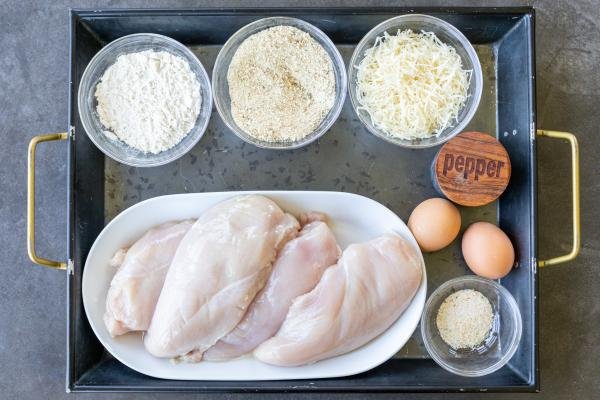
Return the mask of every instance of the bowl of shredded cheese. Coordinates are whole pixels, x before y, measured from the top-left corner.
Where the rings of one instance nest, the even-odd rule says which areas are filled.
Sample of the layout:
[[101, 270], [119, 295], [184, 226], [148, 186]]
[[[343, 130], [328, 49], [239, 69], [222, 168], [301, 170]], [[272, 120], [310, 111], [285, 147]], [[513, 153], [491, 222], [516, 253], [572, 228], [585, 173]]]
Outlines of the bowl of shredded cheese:
[[300, 19], [285, 17], [271, 17], [255, 21], [245, 26], [231, 36], [219, 52], [212, 73], [213, 96], [217, 110], [226, 125], [241, 139], [260, 148], [275, 149], [294, 149], [307, 145], [321, 137], [333, 124], [342, 110], [347, 90], [347, 76], [344, 62], [338, 50], [328, 36], [316, 27]]
[[516, 352], [522, 333], [522, 321], [518, 305], [508, 290], [495, 281], [475, 276], [463, 276], [446, 282], [433, 292], [426, 303], [421, 322], [421, 331], [424, 344], [431, 357], [443, 368], [458, 375], [472, 377], [487, 375], [497, 370], [506, 364]]
[[351, 103], [359, 118], [370, 132], [387, 141], [400, 146], [414, 148], [424, 148], [441, 144], [461, 132], [473, 118], [480, 102], [483, 84], [481, 65], [475, 50], [466, 37], [454, 26], [438, 18], [417, 14], [410, 14], [392, 18], [381, 23], [368, 32], [356, 47], [348, 67], [348, 84]]
[[191, 50], [174, 39], [161, 35], [149, 33], [140, 33], [125, 36], [111, 42], [102, 48], [92, 59], [84, 71], [79, 85], [78, 98], [79, 117], [90, 140], [108, 157], [125, 164], [138, 167], [154, 167], [176, 160], [193, 148], [203, 135], [208, 125], [212, 108], [212, 93], [209, 78], [202, 64]]

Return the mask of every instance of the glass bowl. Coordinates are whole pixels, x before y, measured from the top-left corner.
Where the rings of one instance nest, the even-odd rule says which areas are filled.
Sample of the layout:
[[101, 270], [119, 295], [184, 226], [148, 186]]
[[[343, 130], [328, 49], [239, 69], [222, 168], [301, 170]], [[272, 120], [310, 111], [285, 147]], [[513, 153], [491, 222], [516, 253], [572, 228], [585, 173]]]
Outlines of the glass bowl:
[[[347, 77], [344, 62], [339, 52], [327, 35], [314, 26], [302, 20], [288, 17], [270, 17], [255, 21], [245, 26], [232, 35], [219, 52], [212, 72], [213, 93], [215, 104], [219, 114], [227, 126], [242, 140], [261, 148], [274, 149], [293, 149], [303, 147], [318, 139], [331, 127], [338, 117], [343, 107], [347, 89]], [[291, 142], [271, 142], [257, 139], [249, 135], [236, 124], [231, 112], [231, 100], [229, 94], [229, 88], [227, 80], [227, 74], [232, 58], [240, 45], [250, 36], [265, 29], [281, 25], [295, 27], [307, 33], [323, 47], [332, 61], [332, 65], [335, 78], [335, 96], [334, 105], [314, 131], [300, 140]]]
[[[478, 107], [481, 97], [483, 84], [482, 71], [478, 57], [473, 47], [465, 36], [456, 28], [443, 20], [430, 16], [418, 14], [408, 14], [389, 19], [379, 24], [366, 34], [356, 47], [349, 64], [348, 71], [348, 84], [352, 106], [360, 120], [371, 133], [389, 142], [399, 146], [411, 148], [425, 148], [435, 146], [445, 142], [461, 132], [472, 119]], [[395, 35], [398, 30], [408, 30], [416, 32], [426, 31], [435, 33], [441, 41], [454, 47], [461, 58], [463, 63], [463, 68], [472, 72], [466, 103], [457, 116], [457, 123], [448, 127], [437, 135], [422, 139], [404, 139], [393, 137], [374, 125], [368, 113], [360, 108], [360, 104], [357, 98], [357, 67], [364, 57], [365, 51], [373, 47], [377, 37], [382, 35], [386, 32], [391, 35]]]
[[[421, 332], [425, 346], [433, 360], [445, 369], [458, 375], [469, 377], [476, 377], [490, 374], [505, 365], [515, 353], [521, 338], [522, 330], [522, 323], [521, 316], [518, 306], [513, 297], [506, 289], [494, 281], [474, 276], [463, 276], [446, 282], [433, 292], [426, 303], [421, 320]], [[493, 319], [491, 332], [483, 343], [473, 349], [463, 349], [455, 350], [443, 341], [437, 328], [436, 319], [439, 308], [445, 299], [453, 293], [463, 289], [472, 289], [480, 292], [489, 300], [493, 310]]]
[[[138, 167], [150, 167], [162, 165], [178, 159], [192, 149], [204, 134], [208, 124], [212, 108], [212, 94], [209, 78], [203, 66], [193, 53], [185, 46], [173, 39], [162, 35], [146, 33], [139, 33], [125, 36], [113, 41], [101, 49], [92, 59], [86, 68], [81, 79], [78, 94], [78, 108], [81, 121], [86, 132], [91, 141], [107, 156], [121, 163]], [[193, 127], [183, 139], [175, 146], [157, 154], [145, 153], [130, 146], [121, 141], [108, 138], [103, 132], [106, 128], [102, 125], [96, 110], [97, 102], [95, 96], [96, 86], [107, 68], [113, 64], [120, 55], [144, 50], [165, 51], [185, 59], [196, 76], [200, 85], [201, 95], [202, 100], [199, 114]]]

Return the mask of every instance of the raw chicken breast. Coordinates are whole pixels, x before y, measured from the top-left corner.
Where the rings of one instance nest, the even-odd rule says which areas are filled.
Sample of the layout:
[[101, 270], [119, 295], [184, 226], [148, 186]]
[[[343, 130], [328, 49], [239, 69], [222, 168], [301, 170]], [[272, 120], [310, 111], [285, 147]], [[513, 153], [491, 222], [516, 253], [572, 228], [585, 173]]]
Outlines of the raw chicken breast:
[[298, 237], [290, 241], [283, 247], [274, 264], [272, 272], [264, 289], [259, 293], [242, 320], [235, 329], [225, 336], [204, 354], [204, 359], [210, 361], [219, 361], [239, 357], [251, 351], [261, 343], [275, 334], [281, 325], [294, 298], [308, 292], [313, 289], [320, 279], [325, 269], [336, 262], [341, 252], [334, 236], [325, 222], [317, 221], [304, 226]]
[[184, 236], [194, 223], [193, 219], [181, 222], [169, 222], [151, 229], [146, 233], [128, 249], [122, 249], [117, 252], [111, 261], [111, 265], [119, 268], [113, 278], [106, 299], [106, 311], [104, 317], [105, 324], [112, 337], [132, 331], [147, 330], [149, 325], [169, 267], [179, 244]]
[[248, 195], [233, 198], [215, 205], [204, 213], [184, 237], [176, 253], [168, 273], [150, 326], [144, 340], [145, 348], [153, 355], [159, 357], [176, 357], [188, 361], [200, 361], [204, 352], [238, 324], [255, 295], [264, 285], [269, 275], [277, 251], [291, 238], [297, 234], [300, 225], [294, 217], [283, 212], [274, 202], [263, 196]]
[[280, 366], [296, 366], [314, 362], [349, 352], [365, 344], [386, 330], [402, 313], [409, 304], [420, 284], [422, 275], [422, 263], [417, 248], [396, 235], [388, 234], [365, 243], [350, 245], [343, 253], [337, 265], [328, 268], [314, 290], [295, 299], [280, 329], [276, 335], [256, 348], [254, 355], [259, 361]]

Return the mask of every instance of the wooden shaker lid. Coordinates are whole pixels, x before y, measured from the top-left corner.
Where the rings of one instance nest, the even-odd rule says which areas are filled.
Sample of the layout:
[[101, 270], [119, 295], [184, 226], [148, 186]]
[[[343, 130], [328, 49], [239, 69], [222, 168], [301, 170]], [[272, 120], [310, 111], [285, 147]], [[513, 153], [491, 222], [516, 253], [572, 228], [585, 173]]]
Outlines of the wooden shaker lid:
[[510, 179], [511, 171], [511, 163], [507, 152], [503, 145], [495, 138], [485, 133], [479, 132], [463, 132], [444, 144], [435, 158], [433, 168], [433, 179], [437, 189], [450, 200], [458, 204], [466, 206], [479, 206], [487, 204], [497, 199], [505, 190]]

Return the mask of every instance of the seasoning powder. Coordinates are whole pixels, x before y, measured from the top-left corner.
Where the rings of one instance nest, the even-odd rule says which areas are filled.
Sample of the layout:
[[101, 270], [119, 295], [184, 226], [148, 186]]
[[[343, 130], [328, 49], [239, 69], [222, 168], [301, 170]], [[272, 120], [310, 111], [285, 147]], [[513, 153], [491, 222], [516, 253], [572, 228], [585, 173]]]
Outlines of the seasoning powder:
[[227, 74], [233, 119], [241, 129], [254, 138], [269, 142], [295, 142], [305, 137], [316, 129], [333, 106], [335, 98], [335, 80], [331, 59], [323, 47], [306, 32], [291, 26], [276, 26], [259, 32], [249, 37], [241, 44], [232, 58]]
[[454, 349], [474, 348], [483, 342], [488, 336], [492, 326], [493, 316], [492, 308], [490, 302], [484, 295], [477, 291], [470, 289], [465, 289], [456, 292], [447, 297], [442, 304], [439, 309], [436, 320], [437, 327], [443, 340]]

